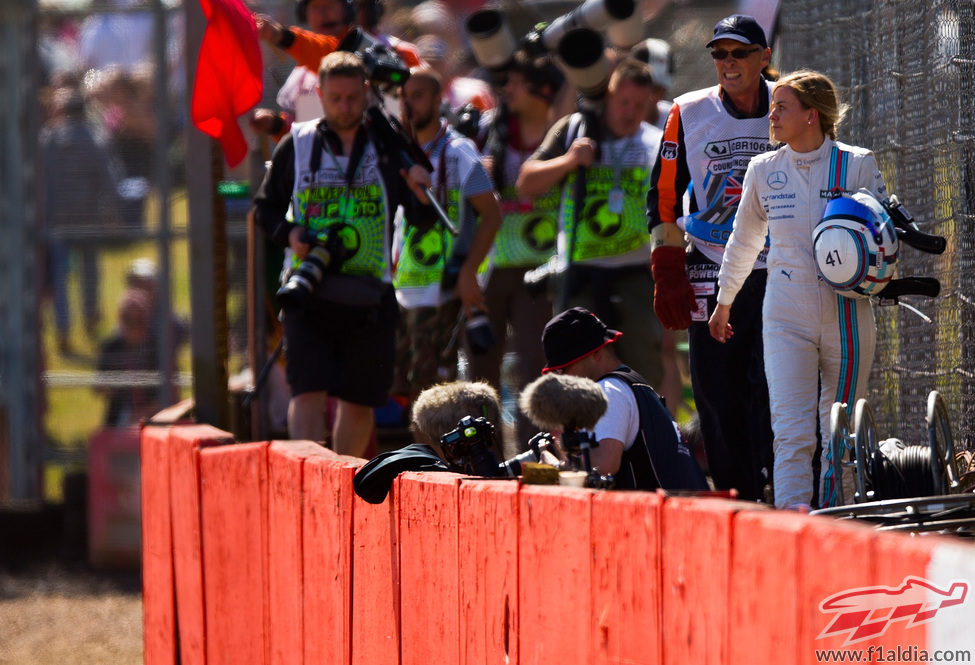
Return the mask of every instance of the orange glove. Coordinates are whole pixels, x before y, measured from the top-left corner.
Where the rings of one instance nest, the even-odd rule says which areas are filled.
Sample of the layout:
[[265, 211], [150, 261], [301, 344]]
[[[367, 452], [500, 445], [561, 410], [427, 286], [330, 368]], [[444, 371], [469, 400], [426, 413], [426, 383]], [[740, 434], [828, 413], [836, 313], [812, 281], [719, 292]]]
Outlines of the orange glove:
[[654, 309], [663, 327], [672, 330], [680, 330], [688, 328], [691, 323], [691, 312], [697, 312], [697, 304], [694, 292], [688, 279], [685, 266], [686, 254], [683, 247], [675, 246], [659, 246], [651, 254], [651, 268], [655, 285], [654, 294]]

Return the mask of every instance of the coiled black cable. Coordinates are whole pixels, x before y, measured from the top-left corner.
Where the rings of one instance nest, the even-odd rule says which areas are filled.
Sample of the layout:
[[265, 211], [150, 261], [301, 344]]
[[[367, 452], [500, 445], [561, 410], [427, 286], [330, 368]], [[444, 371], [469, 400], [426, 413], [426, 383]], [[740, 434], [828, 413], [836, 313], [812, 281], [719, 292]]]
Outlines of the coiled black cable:
[[897, 439], [884, 440], [870, 456], [869, 465], [870, 480], [874, 491], [874, 500], [898, 499], [928, 496], [938, 494], [933, 481], [931, 450], [929, 446], [915, 445], [907, 445]]

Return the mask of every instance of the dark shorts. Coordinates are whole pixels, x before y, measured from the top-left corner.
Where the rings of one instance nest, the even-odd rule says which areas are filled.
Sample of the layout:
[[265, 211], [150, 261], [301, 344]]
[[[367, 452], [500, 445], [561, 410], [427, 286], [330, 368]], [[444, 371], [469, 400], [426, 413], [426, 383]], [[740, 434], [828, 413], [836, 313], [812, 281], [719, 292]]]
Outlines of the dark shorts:
[[386, 404], [393, 377], [395, 357], [395, 334], [399, 310], [391, 285], [384, 293], [378, 307], [360, 307], [319, 301], [312, 307], [287, 309], [284, 318], [287, 355], [287, 378], [293, 394], [326, 391], [334, 397], [360, 405], [380, 407]]

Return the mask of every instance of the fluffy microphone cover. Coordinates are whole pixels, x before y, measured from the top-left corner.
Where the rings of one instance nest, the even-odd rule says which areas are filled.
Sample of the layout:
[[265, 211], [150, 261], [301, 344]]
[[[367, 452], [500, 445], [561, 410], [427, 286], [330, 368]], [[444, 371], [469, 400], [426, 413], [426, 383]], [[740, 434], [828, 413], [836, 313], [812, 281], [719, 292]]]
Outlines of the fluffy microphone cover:
[[605, 412], [607, 407], [607, 400], [602, 390], [597, 383], [588, 378], [548, 373], [526, 386], [519, 399], [519, 407], [534, 424], [543, 429], [592, 429]]

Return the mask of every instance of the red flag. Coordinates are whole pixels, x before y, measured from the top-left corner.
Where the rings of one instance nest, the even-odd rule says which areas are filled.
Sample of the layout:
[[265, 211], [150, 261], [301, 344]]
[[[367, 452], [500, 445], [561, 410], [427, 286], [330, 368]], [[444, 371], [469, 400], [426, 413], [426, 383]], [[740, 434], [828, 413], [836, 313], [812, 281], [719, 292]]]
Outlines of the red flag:
[[233, 168], [243, 160], [247, 151], [246, 141], [237, 123], [237, 117], [253, 108], [262, 97], [262, 61], [255, 20], [240, 0], [199, 0], [208, 22], [203, 38], [198, 58], [191, 109], [192, 120], [199, 130], [219, 140], [228, 164]]

